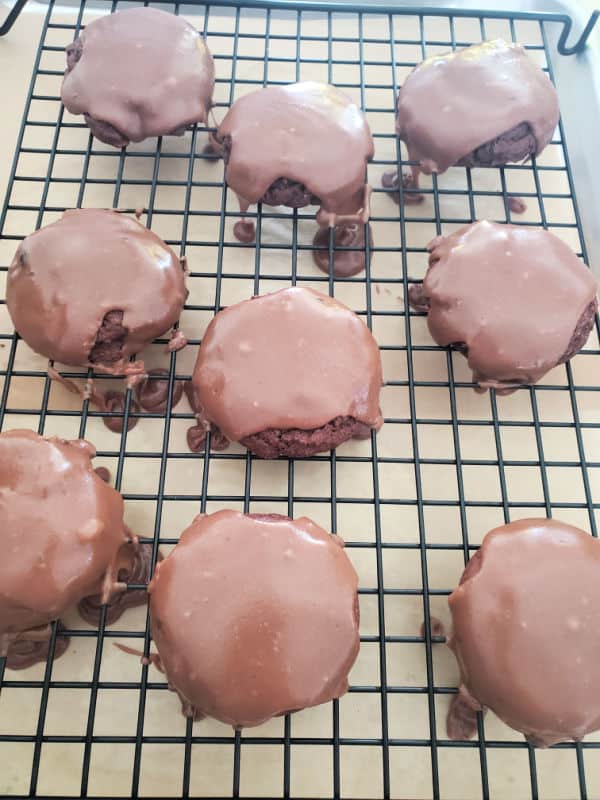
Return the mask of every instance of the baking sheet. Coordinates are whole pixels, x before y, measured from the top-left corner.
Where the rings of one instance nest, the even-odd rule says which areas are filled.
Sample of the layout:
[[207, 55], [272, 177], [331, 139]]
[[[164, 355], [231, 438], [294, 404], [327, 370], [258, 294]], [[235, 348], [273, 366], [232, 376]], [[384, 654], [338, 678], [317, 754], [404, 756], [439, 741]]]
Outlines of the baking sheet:
[[[409, 278], [422, 278], [426, 265], [425, 245], [437, 232], [431, 194], [422, 206], [409, 206], [404, 242], [396, 204], [382, 192], [372, 198], [374, 246], [392, 248], [373, 252], [370, 286], [363, 279], [334, 282], [335, 296], [359, 312], [371, 309], [372, 329], [382, 348], [385, 381], [381, 404], [387, 421], [377, 438], [375, 454], [369, 441], [340, 446], [332, 463], [328, 456], [297, 463], [250, 461], [236, 445], [224, 454], [190, 457], [184, 440], [191, 414], [184, 397], [170, 422], [159, 528], [161, 538], [174, 540], [202, 506], [204, 484], [207, 512], [224, 507], [305, 515], [343, 535], [360, 577], [362, 650], [351, 676], [352, 691], [339, 701], [339, 730], [330, 704], [292, 715], [287, 748], [283, 718], [241, 733], [239, 796], [282, 797], [285, 757], [290, 756], [290, 797], [332, 797], [335, 753], [339, 752], [340, 795], [345, 798], [383, 797], [383, 738], [388, 736], [391, 798], [432, 798], [433, 788], [426, 643], [420, 638], [425, 587], [433, 614], [448, 624], [447, 596], [463, 569], [461, 506], [469, 545], [478, 545], [487, 530], [503, 522], [505, 505], [512, 518], [544, 514], [547, 503], [556, 517], [590, 530], [589, 501], [600, 502], [600, 459], [599, 344], [596, 331], [569, 368], [575, 390], [568, 392], [568, 368], [553, 369], [539, 388], [496, 399], [473, 392], [464, 358], [432, 347], [423, 316], [410, 316], [411, 350], [407, 346], [400, 246], [406, 247]], [[193, 343], [175, 356], [177, 375], [190, 376], [199, 340], [216, 308], [290, 284], [294, 273], [301, 284], [328, 291], [307, 250], [278, 249], [276, 245], [310, 245], [315, 226], [309, 213], [264, 209], [259, 249], [234, 246], [235, 197], [229, 192], [222, 210], [223, 164], [194, 160], [193, 179], [188, 208], [211, 216], [185, 215], [190, 149], [199, 154], [207, 136], [164, 139], [158, 156], [147, 143], [129, 147], [126, 156], [94, 140], [91, 156], [87, 130], [62, 124], [55, 155], [22, 152], [16, 172], [38, 180], [14, 183], [0, 246], [0, 264], [8, 266], [19, 238], [77, 204], [83, 183], [82, 205], [151, 209], [151, 229], [177, 247], [186, 223], [190, 297], [180, 325]], [[266, 12], [241, 11], [237, 38], [215, 32], [235, 32], [235, 11], [215, 10], [208, 21], [208, 44], [217, 58], [217, 101], [226, 104], [256, 87], [244, 81], [332, 80], [366, 108], [374, 135], [392, 133], [394, 96], [390, 58], [390, 23], [387, 16], [364, 17], [362, 54], [356, 15], [333, 15], [332, 34], [347, 41], [307, 40], [327, 34], [327, 15], [270, 12], [269, 33], [290, 37], [265, 41], [266, 23]], [[131, 795], [142, 669], [138, 660], [114, 647], [116, 642], [142, 647], [143, 640], [109, 635], [103, 639], [87, 791], [91, 795]], [[154, 536], [165, 419], [145, 419], [123, 437], [108, 431], [98, 416], [90, 415], [84, 433], [104, 455], [96, 459], [115, 475], [121, 447], [124, 451], [121, 491], [126, 495], [126, 522], [141, 536]], [[145, 701], [139, 780], [139, 796], [182, 796], [186, 726], [175, 695], [166, 690], [164, 676], [150, 666]], [[82, 401], [45, 377], [46, 362], [18, 342], [3, 429], [41, 426], [45, 435], [78, 436]], [[445, 713], [458, 677], [453, 657], [442, 644], [432, 644], [432, 664], [440, 798], [474, 800], [483, 795], [478, 744], [446, 747]], [[73, 638], [68, 653], [53, 665], [43, 734], [52, 737], [82, 737], [87, 728], [97, 638], [83, 635]], [[537, 163], [560, 169], [540, 173], [539, 194], [532, 168], [505, 170], [507, 192], [533, 195], [520, 221], [541, 223], [543, 213], [550, 229], [581, 253], [575, 218], [560, 143], [548, 147]], [[447, 233], [474, 218], [506, 219], [500, 171], [454, 169], [438, 179], [441, 231]], [[206, 719], [192, 726], [190, 796], [232, 796], [235, 746], [232, 730]], [[516, 800], [532, 796], [529, 756], [521, 738], [488, 713], [484, 723], [490, 798]], [[84, 743], [55, 740], [41, 746], [37, 792], [43, 795], [80, 796]], [[0, 734], [35, 735], [42, 689], [16, 687], [12, 681], [43, 681], [44, 664], [19, 673], [8, 671], [0, 699]], [[575, 747], [534, 751], [539, 798], [561, 800], [580, 796]], [[34, 743], [1, 741], [0, 746], [0, 793], [28, 793]], [[78, 123], [53, 99], [32, 101], [29, 119], [54, 123], [47, 127], [27, 126], [23, 148], [52, 148], [57, 122]], [[396, 64], [421, 60], [419, 19], [396, 17], [395, 35], [414, 43], [394, 46]], [[588, 796], [600, 796], [600, 754], [583, 747]], [[425, 38], [442, 43], [451, 40], [447, 20], [425, 18]], [[454, 33], [459, 42], [480, 41], [479, 20], [456, 20]], [[31, 71], [31, 50], [12, 47], [11, 68], [18, 77]], [[144, 608], [124, 615], [117, 630], [145, 633]], [[39, 75], [35, 93], [51, 98], [59, 96], [60, 76]], [[396, 162], [395, 139], [376, 137], [376, 161]], [[537, 23], [516, 23], [517, 38], [531, 45], [542, 45]], [[148, 366], [169, 366], [164, 345], [153, 345], [143, 354]], [[45, 43], [61, 47], [72, 41], [71, 29], [49, 29]], [[64, 54], [44, 51], [40, 69], [63, 70]], [[417, 500], [422, 500], [427, 574], [424, 588]], [[39, 21], [30, 15], [20, 19], [18, 35], [34, 38]], [[487, 21], [484, 35], [511, 37], [508, 23]], [[51, 22], [75, 24], [77, 11], [54, 11]], [[387, 641], [380, 647], [378, 603], [381, 588]], [[0, 341], [0, 370], [7, 368], [12, 342]], [[415, 403], [418, 452], [414, 452], [410, 412], [411, 393]], [[13, 333], [5, 305], [0, 305], [0, 334]], [[368, 181], [377, 187], [386, 164], [371, 164]], [[73, 612], [67, 626], [83, 632], [92, 630]], [[22, 106], [23, 84], [15, 81], [13, 108]], [[585, 492], [580, 447], [585, 457], [589, 496]], [[381, 694], [381, 663], [386, 669], [387, 693]], [[47, 391], [47, 409], [70, 415], [40, 414]], [[388, 86], [361, 91], [361, 54], [363, 83]], [[82, 682], [80, 689], [54, 686], [61, 682]], [[411, 67], [396, 67], [398, 85]], [[448, 48], [442, 44], [427, 47], [427, 56]], [[328, 56], [349, 62], [328, 68]], [[387, 706], [387, 729], [382, 729], [382, 702]], [[103, 743], [102, 736], [124, 737], [119, 743]], [[131, 682], [131, 688], [111, 688], [111, 682]], [[408, 358], [416, 386], [408, 387]], [[544, 65], [542, 48], [530, 53]], [[584, 426], [576, 436], [575, 415]], [[204, 19], [189, 16], [200, 29]], [[230, 95], [231, 66], [236, 78]], [[1, 297], [7, 273], [1, 271]]]

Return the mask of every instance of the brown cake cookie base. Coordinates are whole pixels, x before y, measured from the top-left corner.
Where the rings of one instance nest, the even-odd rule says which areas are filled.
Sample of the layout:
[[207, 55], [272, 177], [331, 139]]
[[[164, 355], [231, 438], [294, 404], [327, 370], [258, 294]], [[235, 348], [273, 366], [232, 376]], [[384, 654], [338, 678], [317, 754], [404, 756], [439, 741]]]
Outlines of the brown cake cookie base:
[[273, 206], [277, 206], [281, 205], [292, 208], [302, 208], [311, 205], [321, 205], [321, 200], [302, 184], [298, 182], [282, 177], [273, 182], [262, 197], [261, 202]]
[[270, 459], [282, 457], [295, 458], [303, 458], [334, 449], [342, 443], [352, 438], [361, 439], [368, 438], [371, 429], [366, 425], [352, 417], [346, 416], [340, 416], [320, 428], [310, 430], [292, 429], [269, 429], [242, 439], [240, 443], [261, 458]]
[[598, 299], [594, 298], [588, 305], [579, 320], [574, 331], [567, 349], [561, 358], [559, 359], [558, 364], [565, 363], [578, 353], [584, 346], [594, 325], [595, 320], [595, 316], [598, 310]]
[[[126, 147], [130, 143], [129, 139], [111, 124], [105, 121], [96, 119], [87, 113], [83, 115], [88, 127], [95, 138], [116, 148]], [[186, 130], [190, 130], [194, 126], [181, 126], [172, 130], [166, 131], [161, 135], [170, 136], [182, 136]]]
[[[118, 583], [148, 584], [151, 577], [152, 545], [148, 544], [130, 544], [124, 545], [119, 558], [126, 564], [118, 569], [117, 578]], [[110, 625], [114, 623], [121, 617], [125, 610], [145, 604], [147, 600], [147, 593], [145, 589], [137, 589], [129, 591], [124, 591], [115, 596], [107, 605], [105, 624]], [[102, 604], [102, 595], [98, 594], [82, 599], [78, 605], [78, 611], [85, 621], [94, 626], [98, 626], [101, 618]], [[158, 561], [162, 560], [162, 556], [159, 550]]]
[[523, 122], [500, 135], [494, 139], [482, 144], [457, 162], [457, 166], [474, 167], [499, 167], [509, 163], [518, 163], [531, 157], [537, 152], [537, 140], [528, 122]]
[[97, 334], [95, 343], [89, 355], [90, 363], [111, 364], [120, 361], [123, 357], [123, 347], [128, 331], [122, 324], [123, 316], [123, 311], [114, 309], [106, 313]]

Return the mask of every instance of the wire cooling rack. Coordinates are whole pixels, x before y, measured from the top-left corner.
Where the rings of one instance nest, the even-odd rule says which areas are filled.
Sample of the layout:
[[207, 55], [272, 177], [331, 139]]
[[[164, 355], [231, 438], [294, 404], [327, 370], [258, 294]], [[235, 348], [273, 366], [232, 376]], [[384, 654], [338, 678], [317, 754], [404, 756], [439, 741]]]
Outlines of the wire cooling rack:
[[[600, 737], [537, 751], [490, 715], [480, 721], [476, 741], [449, 742], [444, 731], [445, 712], [457, 683], [456, 666], [440, 639], [432, 638], [432, 615], [448, 620], [446, 600], [469, 556], [489, 527], [526, 515], [555, 515], [596, 533], [600, 501], [600, 351], [596, 327], [583, 354], [547, 375], [543, 383], [505, 398], [475, 394], [463, 358], [432, 345], [422, 316], [408, 311], [407, 291], [425, 273], [427, 241], [480, 217], [549, 227], [587, 259], [562, 128], [536, 163], [495, 170], [454, 169], [425, 183], [423, 205], [396, 205], [379, 187], [382, 171], [406, 164], [393, 131], [395, 95], [408, 71], [425, 56], [496, 36], [520, 41], [551, 75], [548, 32], [563, 17], [385, 9], [332, 11], [324, 7], [230, 7], [161, 5], [189, 17], [205, 33], [217, 64], [217, 119], [236, 97], [260, 85], [304, 79], [328, 80], [347, 90], [366, 111], [376, 139], [376, 156], [368, 171], [374, 189], [372, 262], [366, 273], [340, 280], [317, 273], [311, 261], [311, 211], [258, 208], [256, 246], [237, 243], [231, 232], [239, 210], [223, 183], [223, 166], [203, 156], [204, 130], [115, 151], [92, 139], [80, 118], [69, 117], [58, 101], [65, 47], [97, 12], [131, 5], [125, 2], [66, 10], [49, 3], [0, 226], [0, 273], [3, 279], [18, 241], [71, 206], [144, 207], [144, 221], [188, 259], [190, 296], [181, 323], [192, 344], [182, 352], [165, 355], [163, 340], [146, 355], [148, 365], [169, 365], [169, 381], [189, 380], [197, 346], [208, 320], [222, 307], [250, 295], [297, 283], [327, 290], [362, 314], [380, 342], [386, 382], [382, 397], [386, 424], [378, 436], [305, 461], [260, 462], [235, 445], [227, 452], [192, 455], [185, 446], [185, 431], [194, 418], [184, 403], [165, 414], [144, 414], [136, 428], [119, 436], [105, 430], [96, 409], [48, 380], [46, 366], [13, 332], [3, 299], [0, 308], [0, 427], [31, 427], [46, 435], [87, 436], [98, 446], [98, 462], [111, 468], [115, 486], [125, 494], [129, 524], [147, 541], [167, 552], [195, 513], [225, 507], [309, 515], [344, 538], [360, 576], [361, 651], [348, 694], [339, 701], [238, 733], [212, 721], [184, 721], [162, 675], [112, 646], [116, 641], [150, 652], [146, 609], [131, 611], [114, 626], [91, 629], [74, 613], [61, 633], [54, 627], [49, 661], [24, 672], [10, 672], [0, 659], [0, 791], [6, 797], [174, 797], [487, 798], [588, 798], [600, 796]], [[72, 637], [69, 652], [54, 663], [52, 655], [58, 634]], [[529, 207], [523, 218], [510, 215], [510, 196], [523, 196]], [[566, 43], [567, 25], [559, 42], [562, 53], [576, 50]], [[134, 417], [128, 392], [124, 416]], [[64, 371], [71, 377], [85, 379], [88, 373]]]

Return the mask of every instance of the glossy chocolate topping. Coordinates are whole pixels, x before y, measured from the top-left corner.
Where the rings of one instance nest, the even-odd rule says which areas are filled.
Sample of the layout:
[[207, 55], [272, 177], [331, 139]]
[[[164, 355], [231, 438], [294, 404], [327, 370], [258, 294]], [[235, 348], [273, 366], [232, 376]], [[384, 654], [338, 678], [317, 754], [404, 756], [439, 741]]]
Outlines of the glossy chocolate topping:
[[468, 361], [476, 381], [485, 386], [532, 384], [563, 360], [579, 322], [589, 305], [595, 301], [597, 284], [591, 272], [559, 238], [542, 229], [481, 221], [460, 229], [447, 237], [438, 237], [429, 244], [430, 265], [423, 283], [421, 300], [428, 306], [428, 326], [435, 341], [442, 346], [466, 344]]
[[0, 433], [0, 602], [0, 655], [4, 655], [11, 640], [23, 632], [51, 621], [85, 596], [98, 592], [120, 549], [129, 538], [123, 522], [123, 501], [121, 495], [95, 473], [91, 461], [95, 453], [94, 446], [83, 440], [70, 441], [54, 438], [46, 439], [27, 429]]
[[396, 127], [399, 136], [406, 143], [410, 159], [419, 161], [423, 173], [443, 172], [479, 146], [524, 123], [528, 123], [535, 137], [538, 155], [551, 139], [559, 118], [557, 93], [547, 76], [529, 57], [521, 46], [495, 40], [426, 59], [411, 72], [399, 92]]
[[[77, 366], [122, 362], [169, 329], [178, 319], [186, 297], [185, 276], [177, 256], [160, 238], [130, 217], [110, 210], [79, 209], [66, 212], [60, 220], [28, 236], [20, 245], [8, 273], [7, 286], [7, 305], [16, 329], [31, 348], [50, 359]], [[114, 349], [115, 339], [119, 340], [119, 347]]]
[[94, 120], [110, 124], [127, 139], [136, 142], [184, 128], [198, 121], [205, 121], [210, 106], [214, 84], [214, 67], [211, 54], [197, 31], [183, 19], [157, 9], [144, 7], [128, 9], [104, 16], [91, 22], [80, 35], [81, 54], [65, 75], [61, 92], [63, 103], [72, 114], [87, 114]]
[[600, 694], [597, 682], [597, 671], [600, 655], [600, 541], [576, 528], [554, 520], [526, 519], [497, 528], [486, 535], [481, 548], [468, 565], [460, 585], [452, 594], [449, 601], [454, 628], [450, 644], [459, 662], [462, 681], [469, 695], [481, 704], [490, 708], [506, 723], [541, 745], [579, 738], [600, 727]]
[[320, 201], [323, 211], [336, 214], [353, 214], [363, 207], [366, 163], [374, 154], [374, 145], [366, 118], [358, 107], [341, 91], [330, 85], [313, 82], [303, 82], [282, 86], [270, 86], [251, 93], [237, 100], [229, 110], [219, 128], [219, 138], [229, 137], [231, 142], [226, 171], [226, 181], [238, 195], [242, 210], [259, 201], [274, 182], [281, 178], [298, 182]]
[[199, 516], [183, 534], [173, 552], [158, 566], [149, 588], [152, 634], [169, 681], [196, 716], [207, 715], [237, 727], [257, 725], [276, 715], [323, 703], [344, 694], [348, 686], [347, 676], [359, 652], [357, 575], [338, 537], [332, 536], [305, 517], [294, 521], [277, 515], [248, 516], [236, 511], [226, 510], [207, 516]]
[[293, 287], [241, 302], [218, 313], [206, 330], [198, 356], [193, 376], [193, 383], [206, 418], [217, 426], [232, 442], [268, 429], [316, 429], [340, 416], [349, 416], [377, 430], [383, 424], [378, 402], [383, 377], [378, 345], [363, 321], [349, 309], [337, 301], [310, 289]]

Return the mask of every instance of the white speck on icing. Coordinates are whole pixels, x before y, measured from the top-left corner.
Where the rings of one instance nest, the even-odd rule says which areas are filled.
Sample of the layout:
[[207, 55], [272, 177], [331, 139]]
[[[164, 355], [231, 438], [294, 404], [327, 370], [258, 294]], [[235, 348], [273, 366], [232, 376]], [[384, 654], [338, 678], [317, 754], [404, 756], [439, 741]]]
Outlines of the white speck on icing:
[[86, 540], [93, 539], [101, 533], [104, 527], [103, 523], [98, 518], [91, 518], [85, 522], [83, 526], [79, 529], [78, 534], [81, 539]]

